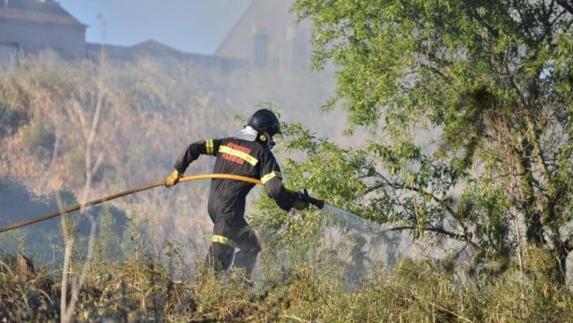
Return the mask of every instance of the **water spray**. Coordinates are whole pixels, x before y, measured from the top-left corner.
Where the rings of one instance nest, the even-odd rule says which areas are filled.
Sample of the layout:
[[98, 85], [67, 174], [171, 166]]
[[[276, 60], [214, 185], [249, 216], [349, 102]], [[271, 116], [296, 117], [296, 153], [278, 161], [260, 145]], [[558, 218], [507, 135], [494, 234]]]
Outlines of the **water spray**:
[[386, 231], [380, 224], [366, 219], [342, 209], [333, 206], [329, 204], [324, 204], [324, 207], [320, 210], [323, 217], [328, 224], [332, 224], [337, 226], [355, 230], [355, 231], [366, 234], [377, 234]]

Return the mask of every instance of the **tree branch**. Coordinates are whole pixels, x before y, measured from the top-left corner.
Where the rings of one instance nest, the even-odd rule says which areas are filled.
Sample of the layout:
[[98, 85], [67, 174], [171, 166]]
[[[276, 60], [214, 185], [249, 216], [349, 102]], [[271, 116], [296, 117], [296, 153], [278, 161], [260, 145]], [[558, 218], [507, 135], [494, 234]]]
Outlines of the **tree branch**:
[[573, 15], [573, 3], [569, 3], [565, 0], [556, 0], [557, 3], [564, 9], [568, 12]]
[[[469, 231], [467, 227], [464, 222], [460, 219], [458, 214], [448, 205], [448, 201], [440, 198], [435, 195], [420, 188], [416, 187], [412, 185], [407, 185], [403, 183], [396, 183], [391, 181], [382, 174], [377, 172], [377, 176], [381, 178], [385, 183], [374, 187], [381, 188], [386, 185], [394, 189], [403, 189], [412, 191], [430, 198], [440, 205], [444, 210], [450, 214], [451, 218], [453, 218], [463, 231], [466, 236]], [[374, 190], [369, 190], [370, 192]]]
[[[471, 238], [466, 234], [458, 233], [446, 230], [442, 227], [424, 227], [423, 230], [426, 231], [441, 234], [453, 239], [466, 242], [471, 245], [478, 250], [482, 249], [475, 242], [471, 241]], [[403, 226], [399, 226], [390, 228], [385, 231], [395, 231], [414, 230], [418, 227], [409, 225], [405, 225]]]
[[548, 23], [552, 26], [567, 12], [566, 10], [562, 10], [559, 14], [555, 16], [555, 18], [551, 21]]
[[455, 211], [449, 206], [445, 200], [438, 197], [433, 194], [415, 186], [411, 185], [407, 185], [404, 183], [397, 183], [391, 181], [383, 175], [377, 172], [378, 177], [380, 177], [385, 183], [385, 185], [389, 186], [395, 189], [404, 189], [408, 190], [413, 191], [422, 195], [429, 197], [436, 202], [446, 210], [450, 214], [455, 217], [456, 215]]

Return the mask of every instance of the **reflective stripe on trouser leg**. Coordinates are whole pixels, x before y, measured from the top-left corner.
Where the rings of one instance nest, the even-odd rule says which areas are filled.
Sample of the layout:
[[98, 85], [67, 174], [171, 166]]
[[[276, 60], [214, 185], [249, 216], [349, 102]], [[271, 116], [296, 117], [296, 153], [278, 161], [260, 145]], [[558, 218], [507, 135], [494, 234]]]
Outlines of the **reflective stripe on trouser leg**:
[[237, 244], [232, 240], [224, 236], [220, 235], [213, 235], [212, 238], [212, 242], [221, 244], [226, 245], [230, 247], [235, 248], [237, 247]]

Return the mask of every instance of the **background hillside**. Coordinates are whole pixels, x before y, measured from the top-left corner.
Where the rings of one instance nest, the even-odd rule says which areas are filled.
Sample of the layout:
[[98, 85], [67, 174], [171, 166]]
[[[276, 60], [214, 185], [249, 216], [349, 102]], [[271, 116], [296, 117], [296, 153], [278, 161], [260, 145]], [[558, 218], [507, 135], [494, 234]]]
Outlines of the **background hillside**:
[[[235, 135], [243, 125], [245, 117], [261, 105], [278, 108], [284, 121], [300, 121], [319, 135], [329, 136], [345, 146], [360, 139], [341, 136], [345, 126], [342, 113], [323, 114], [319, 107], [325, 102], [332, 90], [332, 78], [325, 74], [295, 73], [276, 73], [262, 69], [245, 69], [227, 73], [173, 61], [161, 61], [143, 57], [133, 63], [107, 62], [101, 68], [91, 61], [65, 62], [48, 55], [24, 60], [18, 66], [5, 69], [0, 77], [1, 137], [0, 177], [6, 192], [16, 185], [30, 192], [31, 197], [15, 193], [13, 198], [0, 205], [1, 223], [8, 224], [55, 209], [55, 193], [64, 193], [69, 204], [79, 200], [86, 182], [86, 143], [93, 116], [99, 105], [101, 110], [91, 153], [91, 165], [96, 167], [88, 199], [96, 198], [146, 183], [159, 181], [169, 173], [178, 154], [191, 142], [205, 138]], [[168, 236], [184, 241], [191, 239], [203, 245], [204, 231], [209, 232], [211, 225], [206, 213], [207, 183], [195, 183], [168, 190], [162, 189], [113, 202], [137, 226], [143, 226], [153, 232], [154, 240], [160, 244]], [[209, 172], [213, 161], [202, 157], [189, 168], [188, 174]], [[32, 199], [51, 201], [42, 208], [32, 207]], [[53, 232], [58, 222], [52, 221]]]

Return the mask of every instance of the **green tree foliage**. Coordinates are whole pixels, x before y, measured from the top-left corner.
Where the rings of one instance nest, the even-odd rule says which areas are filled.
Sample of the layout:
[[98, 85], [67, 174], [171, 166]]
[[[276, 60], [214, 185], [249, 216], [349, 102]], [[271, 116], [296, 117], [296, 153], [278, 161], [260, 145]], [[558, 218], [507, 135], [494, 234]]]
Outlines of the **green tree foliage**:
[[347, 111], [349, 127], [367, 126], [378, 139], [361, 149], [368, 163], [356, 169], [356, 176], [361, 176], [369, 215], [383, 222], [394, 222], [402, 229], [409, 229], [416, 235], [426, 232], [441, 234], [466, 242], [478, 251], [479, 259], [505, 259], [517, 250], [519, 223], [523, 223], [526, 232], [521, 232], [529, 246], [541, 247], [555, 259], [554, 273], [559, 280], [564, 278], [565, 258], [573, 248], [573, 239], [561, 229], [572, 220], [573, 86], [573, 3], [567, 0], [543, 1], [480, 1], [418, 0], [414, 1], [356, 0], [298, 0], [293, 8], [301, 19], [313, 19], [314, 65], [320, 69], [330, 62], [336, 65], [337, 91], [329, 107], [340, 105]]

